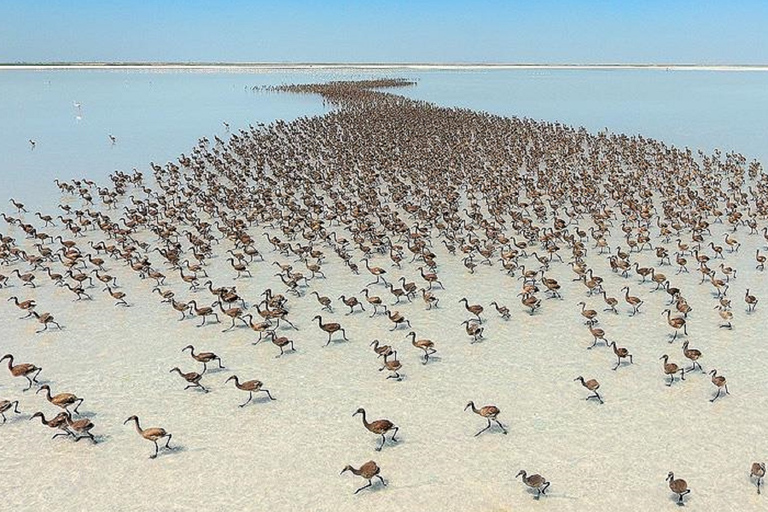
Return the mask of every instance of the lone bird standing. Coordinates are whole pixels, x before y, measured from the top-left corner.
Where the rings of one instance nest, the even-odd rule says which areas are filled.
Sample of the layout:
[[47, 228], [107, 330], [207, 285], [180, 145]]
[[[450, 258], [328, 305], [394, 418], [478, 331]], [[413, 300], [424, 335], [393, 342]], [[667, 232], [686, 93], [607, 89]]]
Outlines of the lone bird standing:
[[520, 470], [516, 477], [521, 476], [524, 483], [529, 487], [535, 489], [537, 493], [534, 499], [539, 499], [541, 495], [545, 495], [546, 489], [551, 485], [545, 478], [538, 474], [527, 475], [526, 470]]
[[674, 473], [670, 470], [666, 479], [669, 483], [669, 487], [672, 492], [678, 494], [678, 499], [677, 501], [678, 505], [683, 505], [683, 497], [692, 491], [689, 489], [686, 481], [682, 479], [674, 479]]

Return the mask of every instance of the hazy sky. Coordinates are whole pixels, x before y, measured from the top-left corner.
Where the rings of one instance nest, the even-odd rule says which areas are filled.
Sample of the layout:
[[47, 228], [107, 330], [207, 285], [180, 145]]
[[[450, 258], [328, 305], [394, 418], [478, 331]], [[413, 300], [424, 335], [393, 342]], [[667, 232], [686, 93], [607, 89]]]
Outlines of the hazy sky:
[[531, 62], [556, 63], [650, 62], [768, 64], [768, 0], [676, 0], [614, 1], [610, 0], [440, 1], [396, 0], [381, 1], [307, 0], [244, 1], [161, 0], [146, 2], [108, 0], [56, 1], [0, 0], [0, 61], [243, 61], [266, 62]]

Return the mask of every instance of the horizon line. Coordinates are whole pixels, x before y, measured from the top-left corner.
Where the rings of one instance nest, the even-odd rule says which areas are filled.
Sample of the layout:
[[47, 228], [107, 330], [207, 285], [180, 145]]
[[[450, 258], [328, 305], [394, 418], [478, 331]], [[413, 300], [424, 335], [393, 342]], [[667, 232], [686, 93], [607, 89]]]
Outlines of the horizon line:
[[648, 69], [732, 71], [748, 70], [759, 71], [768, 71], [768, 64], [735, 64], [669, 63], [547, 63], [459, 62], [455, 63], [447, 62], [281, 62], [213, 61], [209, 62], [181, 61], [52, 61], [50, 62], [26, 62], [0, 63], [0, 70], [23, 69], [27, 70], [42, 69], [188, 69], [286, 69], [409, 69], [596, 69]]

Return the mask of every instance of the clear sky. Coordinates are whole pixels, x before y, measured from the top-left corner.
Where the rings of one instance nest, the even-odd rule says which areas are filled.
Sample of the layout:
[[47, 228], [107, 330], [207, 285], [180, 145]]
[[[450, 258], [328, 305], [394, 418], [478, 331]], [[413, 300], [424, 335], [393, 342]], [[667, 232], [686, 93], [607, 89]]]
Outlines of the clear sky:
[[124, 0], [37, 0], [0, 0], [0, 62], [95, 61], [239, 61], [262, 62], [455, 62], [632, 63], [768, 64], [768, 0], [647, 0], [643, 1], [585, 0], [483, 0], [474, 2], [422, 0], [349, 1], [345, 0], [233, 0], [229, 1], [163, 0], [141, 2]]

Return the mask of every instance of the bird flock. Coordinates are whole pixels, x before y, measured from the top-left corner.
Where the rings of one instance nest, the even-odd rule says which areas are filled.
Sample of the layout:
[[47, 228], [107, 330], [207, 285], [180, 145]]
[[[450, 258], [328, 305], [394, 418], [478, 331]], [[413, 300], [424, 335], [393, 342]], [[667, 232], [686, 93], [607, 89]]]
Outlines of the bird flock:
[[[605, 374], [572, 376], [589, 394], [572, 394], [600, 408], [611, 408], [611, 387], [621, 385], [616, 374], [639, 371], [667, 386], [700, 386], [695, 374], [709, 376], [712, 403], [731, 399], [726, 376], [715, 368], [702, 368], [707, 340], [696, 337], [696, 326], [704, 321], [730, 332], [761, 310], [759, 297], [768, 247], [768, 176], [759, 164], [736, 153], [696, 153], [639, 136], [589, 132], [582, 128], [441, 107], [388, 93], [383, 89], [415, 85], [403, 79], [380, 80], [271, 87], [271, 92], [319, 95], [335, 108], [326, 115], [229, 132], [229, 140], [201, 138], [191, 152], [163, 165], [151, 163], [151, 179], [138, 171], [112, 173], [108, 187], [86, 179], [56, 183], [65, 199], [53, 212], [30, 214], [23, 203], [12, 198], [0, 239], [0, 292], [5, 298], [4, 322], [38, 322], [32, 338], [64, 336], [79, 326], [54, 308], [62, 293], [83, 309], [107, 301], [130, 317], [135, 304], [153, 301], [154, 311], [183, 326], [193, 318], [197, 323], [176, 341], [180, 357], [164, 362], [168, 389], [178, 385], [191, 394], [215, 395], [228, 385], [249, 395], [237, 408], [281, 403], [261, 381], [226, 367], [227, 346], [219, 354], [190, 345], [198, 329], [247, 334], [253, 345], [271, 342], [275, 360], [316, 356], [319, 351], [366, 350], [372, 362], [370, 376], [382, 386], [405, 386], [429, 373], [440, 374], [461, 340], [481, 353], [486, 344], [501, 343], [497, 334], [554, 316], [552, 303], [569, 303], [567, 326], [547, 350], [567, 342], [589, 354], [605, 354]], [[53, 393], [57, 379], [33, 363], [17, 363], [28, 354], [4, 354], [10, 376], [26, 380], [24, 389], [1, 387], [0, 413], [39, 419], [59, 437], [102, 443], [99, 430], [112, 430], [79, 411], [91, 402], [70, 392]], [[648, 339], [658, 350], [658, 361], [637, 359], [611, 317], [667, 326], [667, 339]], [[464, 408], [483, 418], [478, 432], [467, 423], [466, 436], [515, 434], [515, 426], [504, 426], [497, 405], [474, 405], [478, 390], [468, 390]], [[355, 409], [365, 429], [379, 438], [374, 452], [400, 445], [400, 425], [388, 419], [368, 420], [365, 407]], [[154, 444], [153, 460], [164, 450], [172, 455], [171, 433], [160, 427], [141, 429], [139, 417], [126, 409], [124, 426], [132, 422], [138, 435]], [[353, 492], [389, 487], [377, 462], [372, 460], [343, 467], [368, 482]], [[448, 309], [456, 321], [440, 327], [441, 338], [428, 339], [421, 319]], [[551, 482], [521, 468], [517, 474], [536, 499], [547, 495]], [[454, 287], [491, 272], [499, 283], [492, 301], [470, 286]], [[674, 501], [682, 505], [693, 490], [670, 470], [666, 480]], [[765, 463], [745, 460], [749, 476], [760, 494]], [[342, 290], [332, 281], [339, 271], [360, 284]], [[756, 256], [750, 268], [729, 266], [747, 250]], [[43, 399], [63, 411], [46, 420]], [[653, 295], [665, 296], [666, 308], [652, 311]], [[709, 303], [705, 311], [691, 306], [693, 296]], [[43, 393], [37, 404], [25, 392]], [[290, 389], [276, 389], [278, 398], [292, 393]], [[445, 268], [461, 269], [462, 275], [449, 275]], [[452, 404], [458, 419], [463, 403]]]

